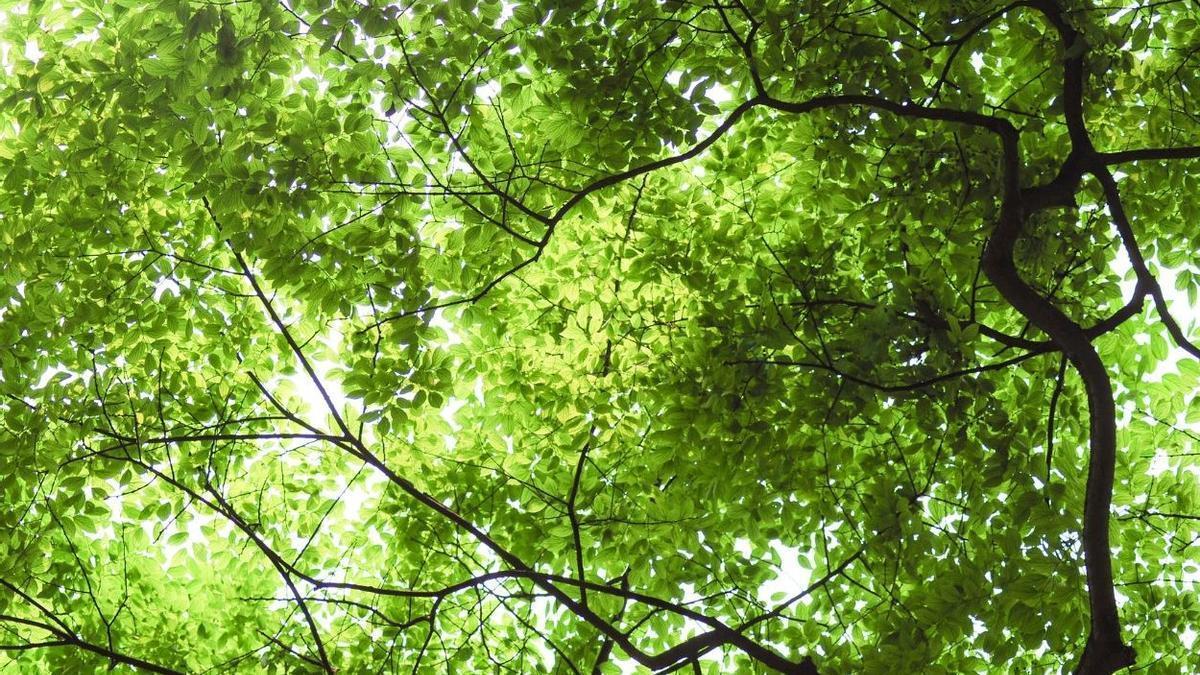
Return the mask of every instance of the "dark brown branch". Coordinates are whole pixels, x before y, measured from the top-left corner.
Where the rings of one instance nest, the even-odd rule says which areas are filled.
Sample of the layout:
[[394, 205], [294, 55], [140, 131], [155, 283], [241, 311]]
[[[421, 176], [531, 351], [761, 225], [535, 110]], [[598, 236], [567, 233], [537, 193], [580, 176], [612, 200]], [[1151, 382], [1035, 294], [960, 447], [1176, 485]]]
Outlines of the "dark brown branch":
[[1194, 357], [1200, 358], [1200, 347], [1188, 339], [1183, 330], [1170, 312], [1169, 307], [1158, 281], [1150, 271], [1138, 244], [1129, 219], [1124, 209], [1123, 202], [1115, 179], [1106, 166], [1094, 166], [1092, 171], [1102, 186], [1109, 212], [1118, 231], [1140, 285], [1144, 286], [1155, 303], [1156, 310], [1175, 343]]
[[1051, 351], [1048, 347], [1038, 350], [1033, 350], [999, 362], [948, 372], [913, 382], [894, 384], [883, 384], [847, 373], [830, 364], [818, 362], [809, 362], [784, 359], [743, 359], [726, 361], [725, 365], [744, 364], [760, 364], [814, 369], [827, 371], [856, 384], [887, 393], [913, 392], [938, 383], [965, 376], [1007, 368]]
[[1059, 367], [1049, 405], [1049, 410], [1047, 426], [1047, 437], [1045, 463], [1046, 464], [1045, 483], [1049, 484], [1051, 477], [1055, 432], [1055, 419], [1059, 400], [1063, 392], [1065, 381], [1067, 361], [1065, 356], [1060, 359]]
[[[241, 253], [227, 240], [228, 245], [243, 274], [250, 284], [257, 298], [267, 312], [271, 321], [285, 340], [294, 357], [298, 360], [310, 380], [317, 389], [330, 413], [338, 427], [346, 437], [352, 436], [349, 429], [309, 360], [276, 311], [271, 301], [267, 296]], [[207, 198], [201, 197], [204, 207], [214, 225], [221, 231], [221, 225]]]
[[[403, 597], [442, 597], [447, 593], [476, 587], [490, 579], [523, 578], [531, 580], [578, 617], [594, 627], [642, 665], [659, 671], [695, 653], [728, 643], [768, 666], [784, 672], [810, 672], [796, 669], [797, 665], [715, 619], [682, 606], [647, 595], [563, 576], [538, 572], [493, 539], [468, 520], [440, 501], [416, 488], [411, 482], [395, 473], [367, 450], [357, 439], [351, 439], [356, 445], [355, 455], [364, 460], [412, 497], [470, 534], [514, 569], [482, 575], [438, 591], [395, 590], [351, 583], [321, 581], [293, 567], [258, 535], [253, 527], [241, 519], [227, 502], [212, 490], [213, 499], [207, 498], [175, 478], [136, 458], [102, 455], [109, 459], [132, 462], [195, 499], [237, 526], [277, 569], [300, 578], [318, 588], [336, 588]], [[615, 595], [680, 614], [710, 627], [708, 631], [655, 655], [641, 651], [627, 635], [562, 590], [559, 586], [570, 586]], [[289, 590], [298, 593], [289, 581]]]
[[54, 624], [0, 613], [0, 621], [19, 624], [42, 630], [51, 635], [54, 639], [17, 645], [2, 646], [0, 650], [26, 650], [38, 648], [72, 647], [95, 654], [105, 659], [111, 664], [123, 664], [143, 671], [171, 675], [183, 675], [181, 672], [143, 659], [118, 652], [111, 648], [95, 644], [81, 638], [72, 630], [53, 612], [40, 602], [6, 579], [0, 578], [0, 585], [17, 595], [35, 608]]
[[[1087, 332], [1019, 277], [1014, 260], [1015, 245], [1024, 231], [1026, 212], [1019, 186], [1020, 162], [1016, 134], [1005, 138], [1003, 170], [1004, 190], [998, 222], [985, 247], [982, 262], [985, 273], [1008, 303], [1052, 339], [1079, 374], [1087, 396], [1089, 415], [1089, 465], [1084, 508], [1082, 543], [1092, 626], [1076, 671], [1082, 675], [1108, 675], [1135, 662], [1136, 653], [1123, 642], [1115, 596], [1109, 536], [1109, 518], [1116, 463], [1116, 412], [1111, 383], [1106, 366], [1090, 342]], [[1037, 0], [1027, 5], [1043, 13], [1059, 34], [1063, 51], [1063, 115], [1073, 147], [1060, 175], [1063, 184], [1073, 189], [1078, 180], [1073, 165], [1094, 152], [1083, 119], [1082, 102], [1086, 73], [1083, 63], [1086, 45], [1067, 21], [1060, 7], [1051, 0]]]
[[[571, 529], [575, 554], [576, 573], [581, 584], [586, 581], [581, 532], [581, 526], [577, 510], [577, 501], [584, 470], [593, 441], [596, 428], [594, 424], [589, 428], [588, 436], [578, 456], [566, 505]], [[583, 606], [587, 606], [586, 586], [580, 585], [580, 602]]]
[[1145, 161], [1174, 160], [1200, 158], [1200, 146], [1184, 146], [1168, 148], [1149, 148], [1100, 153], [1098, 155], [1098, 160], [1106, 165], [1111, 165], [1130, 162]]

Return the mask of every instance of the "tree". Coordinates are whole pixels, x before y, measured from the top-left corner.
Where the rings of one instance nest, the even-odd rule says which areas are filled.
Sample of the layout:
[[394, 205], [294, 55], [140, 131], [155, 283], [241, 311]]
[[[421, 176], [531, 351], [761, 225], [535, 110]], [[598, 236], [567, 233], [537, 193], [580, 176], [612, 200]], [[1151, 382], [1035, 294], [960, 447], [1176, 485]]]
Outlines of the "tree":
[[1195, 468], [1200, 357], [1187, 316], [1196, 302], [1197, 70], [1200, 36], [1193, 2], [1104, 5], [1076, 0], [757, 2], [431, 2], [33, 0], [3, 3], [3, 123], [0, 127], [0, 388], [0, 664], [17, 672], [594, 672], [1115, 672], [1131, 666], [1195, 673], [1200, 519]]

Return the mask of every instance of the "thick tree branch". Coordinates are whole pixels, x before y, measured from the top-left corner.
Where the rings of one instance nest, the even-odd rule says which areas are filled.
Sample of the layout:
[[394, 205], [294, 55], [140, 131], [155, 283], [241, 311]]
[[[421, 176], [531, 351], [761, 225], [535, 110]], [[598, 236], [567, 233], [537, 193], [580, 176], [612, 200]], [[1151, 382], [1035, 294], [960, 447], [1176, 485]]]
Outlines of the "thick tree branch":
[[[1089, 408], [1089, 465], [1084, 512], [1082, 541], [1091, 615], [1091, 631], [1076, 671], [1082, 675], [1108, 675], [1135, 662], [1136, 655], [1123, 641], [1114, 592], [1109, 533], [1109, 519], [1116, 460], [1116, 412], [1108, 370], [1091, 343], [1086, 331], [1020, 278], [1014, 259], [1015, 246], [1023, 231], [1027, 212], [1019, 191], [1020, 156], [1015, 135], [1005, 141], [1004, 190], [999, 220], [985, 247], [982, 263], [985, 273], [1009, 303], [1057, 344], [1083, 380]], [[1064, 17], [1060, 7], [1052, 0], [1040, 0], [1028, 4], [1045, 15], [1059, 34], [1064, 52], [1064, 116], [1073, 148], [1060, 175], [1066, 175], [1072, 164], [1094, 153], [1083, 118], [1082, 102], [1086, 73], [1083, 63], [1086, 45]]]

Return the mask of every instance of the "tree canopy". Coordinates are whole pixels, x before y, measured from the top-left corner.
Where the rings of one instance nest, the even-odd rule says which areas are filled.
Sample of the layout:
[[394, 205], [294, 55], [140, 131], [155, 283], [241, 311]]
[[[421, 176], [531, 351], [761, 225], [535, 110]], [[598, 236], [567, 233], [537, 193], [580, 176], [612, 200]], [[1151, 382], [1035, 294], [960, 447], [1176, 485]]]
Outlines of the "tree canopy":
[[1090, 0], [600, 0], [596, 1], [2, 0], [0, 23], [0, 669], [6, 672], [662, 672], [745, 673], [1198, 672], [1200, 353], [1190, 321], [1197, 294], [1200, 18], [1194, 2], [1101, 3]]

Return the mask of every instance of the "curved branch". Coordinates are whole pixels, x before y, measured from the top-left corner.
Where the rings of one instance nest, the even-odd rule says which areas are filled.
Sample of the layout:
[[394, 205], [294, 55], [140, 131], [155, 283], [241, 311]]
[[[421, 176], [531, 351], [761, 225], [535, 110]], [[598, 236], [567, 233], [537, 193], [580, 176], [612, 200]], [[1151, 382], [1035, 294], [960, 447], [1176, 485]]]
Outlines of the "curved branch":
[[1092, 345], [1086, 331], [1020, 278], [1013, 259], [1014, 246], [1023, 226], [1021, 218], [1010, 208], [989, 241], [984, 254], [984, 270], [1006, 300], [1057, 344], [1083, 380], [1089, 408], [1089, 467], [1085, 498], [1082, 541], [1091, 615], [1091, 631], [1079, 667], [1081, 673], [1111, 673], [1134, 662], [1134, 652], [1122, 642], [1114, 589], [1108, 525], [1116, 463], [1116, 411], [1110, 379], [1105, 365]]
[[1138, 245], [1129, 218], [1125, 211], [1119, 189], [1114, 177], [1105, 165], [1098, 165], [1092, 168], [1092, 172], [1101, 184], [1110, 214], [1121, 238], [1139, 282], [1153, 299], [1157, 312], [1177, 346], [1183, 349], [1196, 358], [1200, 358], [1200, 347], [1188, 339], [1183, 330], [1170, 312], [1168, 303], [1156, 278], [1150, 271]]
[[938, 383], [964, 376], [1002, 369], [1015, 365], [1040, 355], [1053, 351], [1052, 346], [1048, 343], [1042, 347], [999, 362], [943, 373], [927, 378], [908, 383], [886, 384], [876, 382], [847, 373], [830, 364], [807, 361], [797, 361], [786, 359], [743, 359], [725, 361], [726, 365], [748, 364], [759, 365], [771, 365], [824, 370], [853, 383], [887, 393], [897, 393], [917, 391]]
[[[1084, 384], [1089, 410], [1089, 465], [1084, 509], [1082, 542], [1091, 618], [1090, 633], [1076, 672], [1108, 675], [1135, 662], [1136, 654], [1122, 640], [1114, 589], [1108, 525], [1116, 463], [1116, 411], [1109, 374], [1085, 330], [1025, 282], [1018, 274], [1014, 258], [1015, 246], [1024, 229], [1026, 213], [1019, 188], [1019, 152], [1015, 135], [1006, 139], [1004, 169], [1005, 187], [999, 220], [983, 251], [982, 269], [1008, 303], [1050, 337], [1079, 374]], [[1057, 28], [1067, 49], [1064, 58], [1064, 109], [1073, 148], [1068, 164], [1092, 148], [1083, 125], [1081, 95], [1083, 84], [1082, 56], [1070, 54], [1077, 36], [1052, 1], [1030, 3], [1044, 13]]]
[[[805, 663], [793, 663], [719, 620], [674, 603], [633, 591], [559, 575], [538, 572], [460, 514], [394, 472], [375, 456], [357, 439], [350, 439], [356, 446], [351, 452], [372, 466], [412, 497], [470, 534], [512, 568], [481, 575], [438, 590], [416, 591], [384, 588], [352, 583], [322, 581], [295, 568], [258, 535], [254, 528], [240, 518], [229, 503], [210, 489], [211, 500], [177, 479], [132, 456], [98, 455], [107, 459], [133, 463], [186, 494], [231, 522], [256, 546], [280, 573], [292, 574], [319, 589], [325, 588], [353, 590], [382, 595], [441, 598], [448, 594], [479, 586], [487, 581], [508, 578], [528, 579], [548, 593], [573, 614], [598, 630], [640, 664], [654, 670], [660, 670], [721, 645], [732, 645], [767, 666], [780, 671], [816, 675], [815, 667], [806, 670]], [[625, 633], [562, 590], [559, 586], [568, 586], [621, 597], [675, 613], [708, 626], [711, 630], [688, 639], [658, 654], [650, 654], [639, 649]], [[296, 596], [296, 590], [289, 585], [289, 590]]]
[[56, 625], [36, 620], [4, 614], [0, 614], [0, 622], [14, 623], [45, 631], [54, 639], [15, 645], [0, 645], [0, 651], [21, 651], [46, 648], [63, 647], [72, 647], [95, 654], [105, 659], [111, 664], [123, 664], [139, 670], [167, 675], [183, 675], [181, 672], [153, 662], [119, 652], [112, 648], [92, 643], [80, 637], [72, 630], [55, 614], [38, 601], [7, 580], [0, 578], [0, 584], [29, 603]]

